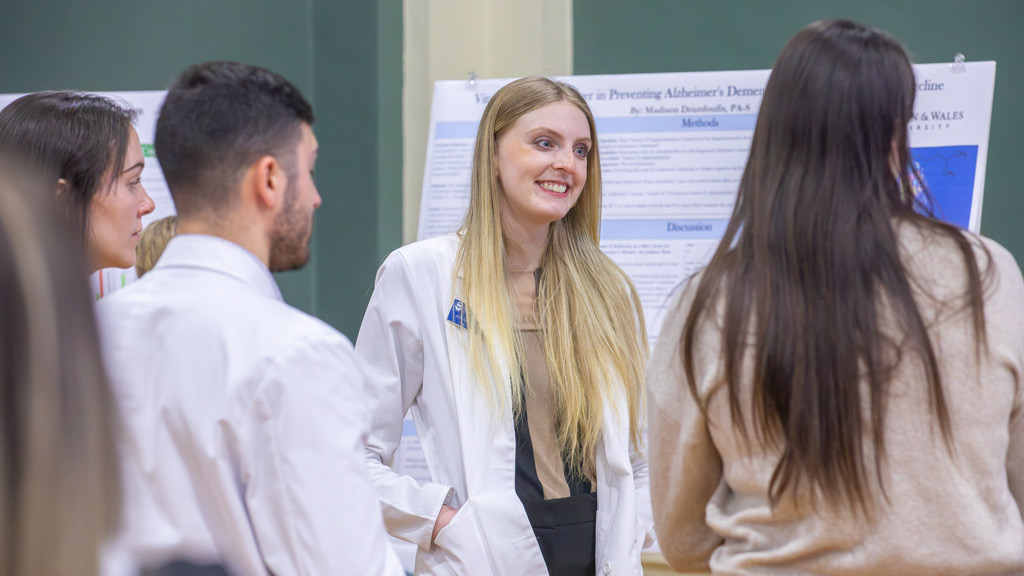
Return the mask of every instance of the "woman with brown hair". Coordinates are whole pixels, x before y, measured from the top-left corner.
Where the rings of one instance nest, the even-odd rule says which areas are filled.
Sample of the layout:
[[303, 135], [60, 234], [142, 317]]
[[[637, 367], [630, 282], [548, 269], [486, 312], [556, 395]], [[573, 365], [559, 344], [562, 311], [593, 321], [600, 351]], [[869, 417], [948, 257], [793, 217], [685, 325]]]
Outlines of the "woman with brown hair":
[[131, 268], [136, 260], [135, 248], [142, 230], [141, 218], [153, 211], [155, 205], [142, 184], [141, 176], [145, 160], [134, 125], [135, 111], [103, 96], [81, 92], [59, 91], [34, 93], [22, 96], [0, 111], [0, 149], [25, 161], [52, 181], [52, 187], [65, 213], [73, 235], [79, 243], [90, 273], [103, 268]]
[[767, 86], [732, 219], [710, 263], [673, 299], [648, 371], [652, 498], [661, 549], [673, 568], [739, 574], [988, 574], [1024, 571], [1024, 380], [1024, 282], [1012, 255], [994, 242], [932, 218], [929, 199], [914, 195], [907, 127], [913, 112], [916, 77], [901, 44], [882, 32], [842, 20], [815, 22], [792, 38], [777, 59]]

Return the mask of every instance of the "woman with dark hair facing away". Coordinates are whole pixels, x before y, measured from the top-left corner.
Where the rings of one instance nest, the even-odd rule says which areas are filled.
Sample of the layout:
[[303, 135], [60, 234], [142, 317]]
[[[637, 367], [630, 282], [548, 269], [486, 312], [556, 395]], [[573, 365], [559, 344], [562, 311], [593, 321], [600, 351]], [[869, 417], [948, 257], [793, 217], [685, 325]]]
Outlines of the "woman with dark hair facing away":
[[[380, 269], [355, 349], [366, 362], [371, 414], [368, 465], [383, 506], [386, 527], [391, 534], [418, 545], [415, 574], [487, 576], [641, 574], [640, 550], [652, 540], [646, 462], [640, 451], [643, 434], [643, 376], [648, 350], [638, 296], [629, 279], [599, 248], [601, 185], [597, 136], [591, 109], [573, 86], [545, 78], [529, 76], [502, 87], [490, 98], [480, 121], [473, 159], [470, 205], [460, 232], [408, 245], [390, 254]], [[404, 413], [411, 410], [433, 481], [422, 484], [389, 468], [402, 434]]]
[[792, 38], [777, 59], [766, 89], [732, 218], [712, 261], [673, 298], [648, 372], [652, 499], [661, 550], [674, 568], [736, 574], [992, 574], [1024, 571], [1024, 526], [1020, 513], [1024, 484], [1024, 283], [1014, 257], [998, 244], [932, 218], [929, 198], [914, 195], [907, 129], [915, 97], [915, 75], [902, 45], [882, 32], [842, 20], [815, 22]]
[[64, 209], [73, 232], [81, 244], [89, 272], [109, 267], [130, 268], [136, 261], [135, 248], [142, 230], [141, 218], [154, 210], [154, 203], [142, 186], [141, 175], [145, 161], [136, 130], [132, 126], [136, 116], [134, 111], [102, 96], [86, 93], [62, 91], [33, 93], [19, 98], [0, 111], [0, 149], [26, 160], [54, 182], [54, 190]]
[[120, 507], [120, 478], [114, 432], [118, 421], [100, 356], [84, 265], [52, 196], [52, 182], [13, 171], [0, 158], [0, 574], [16, 576], [26, 575], [85, 576], [100, 574], [100, 549], [117, 529]]

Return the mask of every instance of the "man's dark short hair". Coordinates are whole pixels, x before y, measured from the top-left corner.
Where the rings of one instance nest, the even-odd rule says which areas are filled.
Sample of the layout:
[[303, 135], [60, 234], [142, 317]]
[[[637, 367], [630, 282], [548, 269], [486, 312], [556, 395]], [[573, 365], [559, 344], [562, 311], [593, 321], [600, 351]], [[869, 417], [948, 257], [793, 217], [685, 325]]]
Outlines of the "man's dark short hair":
[[207, 211], [217, 211], [234, 205], [236, 188], [246, 169], [263, 155], [275, 156], [292, 177], [295, 159], [294, 148], [301, 134], [301, 125], [314, 123], [312, 107], [295, 86], [280, 75], [260, 67], [222, 61], [195, 65], [182, 72], [172, 84], [158, 118], [155, 141], [156, 154], [178, 211], [182, 216]]

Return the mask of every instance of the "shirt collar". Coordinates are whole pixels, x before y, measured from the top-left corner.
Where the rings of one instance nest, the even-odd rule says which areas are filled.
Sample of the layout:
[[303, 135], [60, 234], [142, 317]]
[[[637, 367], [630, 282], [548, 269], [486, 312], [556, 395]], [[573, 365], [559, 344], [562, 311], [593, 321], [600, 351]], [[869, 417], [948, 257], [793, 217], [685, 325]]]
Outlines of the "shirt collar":
[[234, 277], [246, 285], [275, 300], [284, 301], [279, 289], [271, 273], [264, 263], [255, 255], [241, 246], [223, 238], [200, 234], [179, 234], [170, 240], [154, 269], [183, 268], [204, 269]]

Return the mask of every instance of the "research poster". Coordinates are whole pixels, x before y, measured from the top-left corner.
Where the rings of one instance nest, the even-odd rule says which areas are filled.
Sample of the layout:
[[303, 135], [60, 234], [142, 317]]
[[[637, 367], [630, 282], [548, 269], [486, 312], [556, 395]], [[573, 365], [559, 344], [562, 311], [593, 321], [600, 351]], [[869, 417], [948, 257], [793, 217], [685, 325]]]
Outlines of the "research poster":
[[[748, 71], [578, 76], [561, 78], [578, 88], [595, 114], [604, 184], [601, 248], [628, 273], [639, 291], [652, 345], [660, 329], [663, 311], [671, 292], [708, 262], [722, 235], [733, 208], [769, 70]], [[914, 115], [909, 125], [913, 161], [937, 203], [937, 216], [975, 232], [979, 231], [995, 76], [995, 62], [916, 65], [917, 93]], [[422, 239], [455, 231], [468, 205], [471, 160], [478, 122], [490, 97], [509, 80], [443, 81], [435, 83], [417, 238]], [[423, 481], [431, 480], [411, 420], [407, 420], [394, 467]]]
[[[732, 210], [747, 156], [762, 96], [770, 70], [749, 71], [580, 76], [562, 78], [577, 87], [591, 106], [596, 120], [604, 186], [601, 248], [629, 274], [639, 291], [652, 344], [661, 326], [661, 313], [671, 291], [707, 262], [723, 233]], [[995, 75], [995, 62], [916, 65], [917, 93], [914, 116], [909, 125], [913, 161], [936, 201], [937, 216], [975, 232], [979, 231]], [[436, 82], [433, 100], [418, 233], [420, 239], [455, 231], [467, 207], [471, 161], [477, 124], [490, 95], [512, 79]]]
[[[122, 91], [120, 92], [98, 92], [97, 94], [109, 97], [135, 109], [138, 116], [134, 127], [139, 135], [145, 161], [145, 166], [142, 173], [142, 184], [155, 203], [155, 210], [141, 219], [144, 227], [151, 222], [167, 216], [175, 214], [175, 208], [154, 151], [154, 142], [156, 123], [160, 108], [166, 95], [166, 91]], [[98, 271], [90, 276], [90, 283], [93, 296], [97, 299], [126, 286], [137, 278], [134, 268], [118, 269], [111, 268]], [[0, 110], [22, 95], [20, 94], [2, 94], [0, 98]]]

